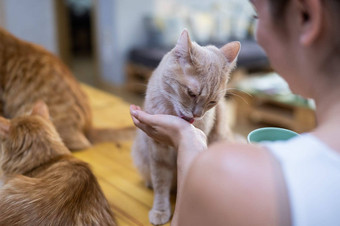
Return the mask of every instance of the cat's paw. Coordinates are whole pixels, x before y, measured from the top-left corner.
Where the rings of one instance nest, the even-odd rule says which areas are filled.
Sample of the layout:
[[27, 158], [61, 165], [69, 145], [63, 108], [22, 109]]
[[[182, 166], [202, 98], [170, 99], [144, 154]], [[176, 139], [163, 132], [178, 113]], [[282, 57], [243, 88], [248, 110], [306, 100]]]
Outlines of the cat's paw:
[[170, 220], [171, 214], [171, 213], [170, 209], [166, 210], [161, 210], [163, 211], [157, 210], [152, 209], [149, 213], [149, 221], [154, 225], [161, 225], [166, 223]]

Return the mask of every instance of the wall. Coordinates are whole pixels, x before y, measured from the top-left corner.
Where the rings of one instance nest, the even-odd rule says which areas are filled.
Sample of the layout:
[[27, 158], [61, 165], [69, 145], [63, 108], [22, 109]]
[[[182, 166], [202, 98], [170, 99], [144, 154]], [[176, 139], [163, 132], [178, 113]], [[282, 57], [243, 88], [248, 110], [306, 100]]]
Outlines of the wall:
[[0, 1], [0, 27], [5, 27], [5, 15], [4, 6], [4, 2], [1, 0]]
[[1, 20], [4, 21], [0, 25], [4, 27], [12, 33], [17, 36], [23, 39], [43, 46], [54, 53], [58, 53], [58, 49], [56, 31], [55, 13], [54, 6], [54, 0], [1, 0], [1, 5], [0, 5], [2, 9], [0, 13], [4, 12], [2, 16], [5, 17]]
[[95, 3], [95, 20], [97, 37], [96, 38], [96, 49], [98, 60], [99, 71], [104, 82], [108, 82], [116, 84], [123, 84], [125, 79], [125, 71], [124, 73], [125, 62], [128, 52], [131, 47], [144, 44], [146, 41], [146, 35], [144, 30], [142, 17], [147, 14], [151, 13], [153, 9], [153, 0], [103, 0], [97, 0]]

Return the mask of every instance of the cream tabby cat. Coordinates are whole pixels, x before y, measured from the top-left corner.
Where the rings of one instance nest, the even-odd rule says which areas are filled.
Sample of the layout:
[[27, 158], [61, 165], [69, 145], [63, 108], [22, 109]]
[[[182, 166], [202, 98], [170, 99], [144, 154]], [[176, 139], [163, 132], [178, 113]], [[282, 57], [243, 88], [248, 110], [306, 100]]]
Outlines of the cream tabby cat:
[[0, 225], [23, 225], [27, 226], [40, 225], [73, 225], [77, 226], [86, 225], [103, 225], [112, 226], [116, 225], [111, 209], [95, 177], [87, 164], [74, 157], [63, 143], [49, 118], [47, 106], [42, 102], [38, 102], [30, 115], [16, 117], [10, 120], [0, 117]]
[[[164, 56], [158, 67], [153, 73], [149, 81], [145, 99], [144, 110], [149, 113], [154, 114], [169, 114], [181, 117], [200, 129], [207, 135], [209, 143], [224, 139], [230, 139], [232, 135], [229, 130], [226, 120], [224, 97], [226, 93], [226, 87], [231, 70], [235, 67], [240, 48], [240, 42], [232, 42], [227, 44], [220, 49], [213, 46], [202, 47], [190, 40], [188, 32], [184, 29], [174, 49]], [[157, 142], [150, 138], [139, 129], [132, 150], [134, 162], [148, 185], [153, 187], [154, 191], [154, 198], [153, 207], [149, 213], [149, 219], [152, 224], [156, 225], [163, 224], [169, 221], [171, 214], [171, 208], [169, 198], [170, 191], [176, 170], [176, 153], [174, 149], [170, 147]]]

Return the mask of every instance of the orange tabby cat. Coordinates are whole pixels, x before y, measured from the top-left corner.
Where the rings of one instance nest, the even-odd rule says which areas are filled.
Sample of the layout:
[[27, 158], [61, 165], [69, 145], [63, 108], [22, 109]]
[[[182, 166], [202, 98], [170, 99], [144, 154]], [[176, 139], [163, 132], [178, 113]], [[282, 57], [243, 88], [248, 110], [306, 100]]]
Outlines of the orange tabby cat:
[[50, 120], [47, 106], [42, 102], [38, 102], [30, 115], [17, 117], [10, 120], [0, 117], [0, 165], [2, 172], [2, 181], [0, 185], [0, 225], [82, 225], [116, 225], [109, 205], [103, 194], [95, 177], [92, 173], [87, 164], [73, 157], [62, 141]]
[[[145, 111], [151, 114], [169, 114], [181, 117], [200, 129], [207, 135], [209, 143], [219, 140], [231, 138], [231, 134], [227, 125], [225, 107], [224, 97], [226, 93], [226, 87], [230, 72], [235, 66], [237, 57], [240, 50], [240, 42], [232, 42], [219, 49], [213, 46], [202, 47], [195, 43], [191, 42], [187, 31], [185, 29], [182, 33], [174, 49], [164, 56], [159, 65], [153, 73], [149, 81], [147, 89], [144, 107]], [[140, 130], [138, 130], [136, 139], [132, 149], [132, 153], [135, 164], [148, 184], [154, 188], [154, 199], [153, 206], [149, 214], [149, 219], [151, 223], [157, 225], [166, 223], [170, 219], [171, 213], [169, 194], [172, 184], [174, 174], [176, 170], [176, 153], [174, 149], [153, 140]]]
[[22, 114], [32, 107], [32, 104], [38, 100], [42, 100], [48, 105], [52, 121], [64, 142], [69, 149], [82, 149], [91, 146], [90, 142], [103, 141], [114, 141], [119, 139], [131, 137], [134, 132], [131, 128], [120, 129], [116, 130], [110, 129], [94, 129], [92, 125], [92, 117], [87, 97], [67, 67], [56, 57], [41, 47], [30, 43], [19, 40], [4, 30], [0, 29], [0, 114], [8, 118], [12, 118]]

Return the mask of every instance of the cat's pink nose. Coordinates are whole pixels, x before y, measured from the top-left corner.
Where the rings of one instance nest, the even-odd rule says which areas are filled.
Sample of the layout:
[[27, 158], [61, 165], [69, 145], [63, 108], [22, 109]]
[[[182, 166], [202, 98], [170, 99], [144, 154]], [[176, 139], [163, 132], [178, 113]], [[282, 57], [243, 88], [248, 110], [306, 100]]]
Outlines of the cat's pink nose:
[[196, 107], [192, 112], [193, 117], [196, 118], [200, 118], [203, 114], [203, 109], [201, 108]]

